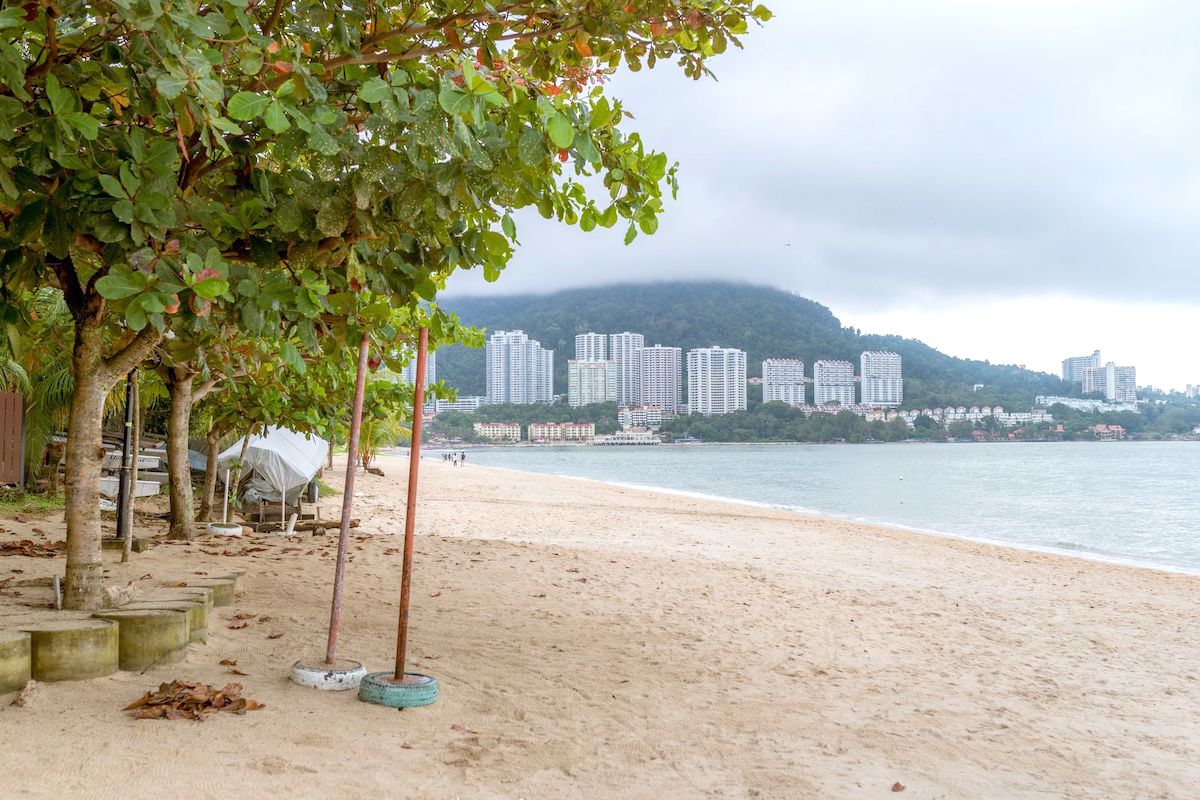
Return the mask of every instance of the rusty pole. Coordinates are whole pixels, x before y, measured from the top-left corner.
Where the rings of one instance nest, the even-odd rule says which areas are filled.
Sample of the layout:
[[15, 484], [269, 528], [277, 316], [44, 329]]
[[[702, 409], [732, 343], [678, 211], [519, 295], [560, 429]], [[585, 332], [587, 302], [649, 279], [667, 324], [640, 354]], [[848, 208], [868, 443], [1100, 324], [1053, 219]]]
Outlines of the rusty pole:
[[405, 661], [407, 642], [410, 586], [414, 546], [415, 514], [421, 441], [421, 435], [428, 340], [428, 329], [423, 327], [419, 332], [416, 371], [414, 382], [414, 406], [408, 478], [402, 574], [394, 681], [403, 682], [405, 678]]
[[354, 486], [365, 391], [365, 383], [368, 359], [368, 335], [364, 333], [360, 341], [349, 441], [336, 566], [325, 662], [332, 665], [335, 661], [337, 641], [339, 630], [345, 568], [347, 558]]

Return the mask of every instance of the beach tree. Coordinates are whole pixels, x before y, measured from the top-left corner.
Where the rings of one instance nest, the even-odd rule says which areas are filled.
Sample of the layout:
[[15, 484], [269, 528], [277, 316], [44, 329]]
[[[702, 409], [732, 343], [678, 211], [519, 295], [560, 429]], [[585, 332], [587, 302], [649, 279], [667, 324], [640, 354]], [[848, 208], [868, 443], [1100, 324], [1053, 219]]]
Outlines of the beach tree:
[[[329, 0], [221, 0], [165, 6], [158, 0], [61, 0], [10, 5], [0, 10], [0, 288], [4, 293], [50, 285], [62, 290], [74, 327], [66, 491], [68, 537], [64, 603], [68, 608], [91, 608], [102, 600], [98, 487], [103, 398], [160, 343], [174, 309], [209, 302], [233, 306], [240, 326], [253, 336], [291, 314], [303, 318], [296, 338], [315, 352], [320, 319], [365, 286], [400, 306], [432, 298], [452, 270], [479, 266], [494, 280], [509, 261], [518, 236], [510, 212], [523, 206], [588, 230], [625, 221], [627, 239], [656, 230], [664, 192], [676, 188], [674, 168], [625, 126], [627, 114], [602, 85], [607, 70], [674, 60], [690, 77], [705, 75], [707, 59], [735, 44], [750, 22], [770, 14], [748, 0], [532, 0], [522, 2]], [[281, 358], [300, 362], [299, 348], [281, 344]]]

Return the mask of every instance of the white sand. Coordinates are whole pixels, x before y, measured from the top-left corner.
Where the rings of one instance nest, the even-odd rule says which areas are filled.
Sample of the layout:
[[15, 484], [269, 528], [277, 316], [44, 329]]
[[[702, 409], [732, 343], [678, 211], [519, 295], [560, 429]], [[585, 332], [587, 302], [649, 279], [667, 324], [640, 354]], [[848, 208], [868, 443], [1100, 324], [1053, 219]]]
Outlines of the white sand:
[[[776, 511], [429, 460], [424, 463], [413, 599], [412, 664], [440, 679], [443, 699], [434, 707], [398, 712], [294, 686], [285, 677], [293, 659], [324, 652], [334, 538], [270, 539], [266, 551], [235, 557], [207, 554], [250, 546], [246, 541], [156, 547], [127, 566], [112, 564], [111, 579], [145, 588], [190, 573], [246, 567], [236, 608], [214, 609], [210, 639], [181, 664], [84, 682], [42, 685], [24, 708], [0, 706], [4, 753], [0, 797], [600, 798], [1196, 798], [1200, 787], [1200, 579], [799, 516]], [[405, 476], [401, 460], [384, 459], [387, 478], [360, 475], [356, 512], [365, 522], [353, 543], [340, 654], [389, 670], [395, 632]], [[268, 708], [242, 717], [220, 715], [204, 723], [129, 720], [118, 709], [147, 689], [172, 678], [239, 682]], [[0, 579], [22, 568], [22, 579], [61, 570], [63, 561], [3, 558]], [[61, 522], [4, 522], [2, 538], [23, 538], [36, 526], [61, 539]], [[0, 627], [28, 613], [21, 599], [0, 597]], [[240, 631], [225, 627], [236, 609], [261, 615]], [[222, 658], [234, 658], [249, 677], [228, 676]]]

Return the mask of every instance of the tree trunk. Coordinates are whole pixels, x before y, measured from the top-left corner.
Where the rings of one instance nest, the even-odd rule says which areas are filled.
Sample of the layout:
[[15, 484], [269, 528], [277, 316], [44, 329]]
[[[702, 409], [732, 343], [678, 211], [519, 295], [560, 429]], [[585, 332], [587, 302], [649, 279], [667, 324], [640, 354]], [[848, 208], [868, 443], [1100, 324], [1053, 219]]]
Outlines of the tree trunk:
[[169, 483], [170, 509], [170, 525], [167, 538], [179, 540], [191, 539], [194, 534], [195, 518], [191, 473], [188, 457], [189, 425], [192, 406], [192, 385], [196, 374], [183, 367], [176, 366], [166, 368], [169, 403], [167, 445], [167, 467]]
[[220, 426], [214, 424], [206, 436], [208, 448], [205, 477], [199, 518], [203, 521], [212, 521], [215, 501], [215, 491], [218, 477], [217, 472], [218, 443], [223, 432]]
[[67, 531], [67, 547], [63, 602], [65, 608], [75, 610], [98, 610], [103, 600], [99, 489], [103, 448], [102, 443], [103, 408], [107, 393], [116, 382], [106, 380], [100, 318], [87, 316], [77, 320], [72, 365], [75, 386], [70, 408], [64, 484]]

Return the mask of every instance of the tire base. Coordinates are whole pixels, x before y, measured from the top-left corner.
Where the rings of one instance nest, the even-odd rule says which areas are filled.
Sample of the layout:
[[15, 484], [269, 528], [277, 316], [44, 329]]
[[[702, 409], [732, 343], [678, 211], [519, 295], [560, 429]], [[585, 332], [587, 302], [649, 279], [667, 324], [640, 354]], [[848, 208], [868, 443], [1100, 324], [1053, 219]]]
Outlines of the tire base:
[[438, 681], [432, 676], [407, 672], [402, 682], [395, 681], [393, 671], [368, 673], [360, 683], [358, 696], [361, 701], [398, 709], [427, 706], [437, 702], [439, 695]]
[[358, 688], [361, 681], [367, 672], [364, 666], [358, 662], [340, 659], [332, 664], [326, 664], [322, 659], [313, 659], [309, 661], [297, 661], [291, 668], [291, 681], [299, 685], [329, 691], [342, 691]]

